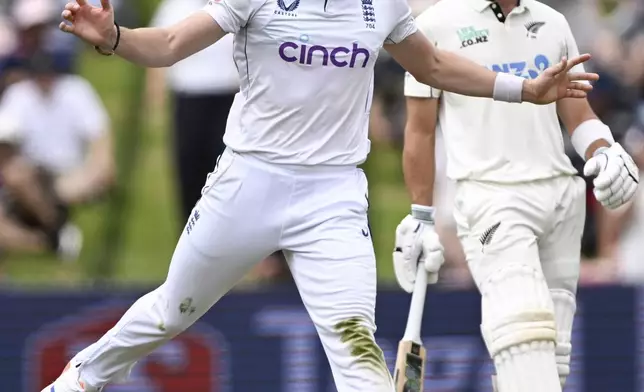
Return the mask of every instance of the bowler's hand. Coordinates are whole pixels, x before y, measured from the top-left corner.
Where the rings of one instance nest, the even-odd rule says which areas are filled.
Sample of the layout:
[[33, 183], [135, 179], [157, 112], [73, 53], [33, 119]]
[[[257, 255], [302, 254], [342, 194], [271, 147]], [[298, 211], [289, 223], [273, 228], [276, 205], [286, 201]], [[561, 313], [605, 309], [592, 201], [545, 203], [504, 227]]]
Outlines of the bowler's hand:
[[63, 31], [74, 35], [95, 46], [98, 46], [106, 50], [110, 50], [114, 47], [116, 39], [116, 31], [114, 23], [114, 13], [113, 8], [109, 0], [101, 0], [101, 7], [94, 7], [85, 0], [78, 0], [74, 2], [67, 3], [61, 15], [64, 21], [60, 23], [59, 28]]
[[565, 57], [556, 65], [549, 67], [537, 78], [533, 80], [526, 79], [524, 83], [523, 95], [522, 97], [524, 101], [542, 105], [551, 103], [564, 98], [585, 98], [592, 89], [592, 85], [583, 81], [595, 81], [599, 79], [599, 75], [595, 73], [568, 73], [572, 68], [587, 61], [592, 57], [588, 54], [584, 54], [569, 60]]

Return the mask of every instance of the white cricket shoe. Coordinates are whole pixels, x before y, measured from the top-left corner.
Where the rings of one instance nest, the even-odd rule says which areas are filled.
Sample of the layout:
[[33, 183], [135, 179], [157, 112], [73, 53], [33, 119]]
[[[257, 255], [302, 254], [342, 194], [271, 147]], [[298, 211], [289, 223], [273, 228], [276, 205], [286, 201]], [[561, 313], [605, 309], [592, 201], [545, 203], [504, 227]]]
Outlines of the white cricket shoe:
[[86, 387], [84, 383], [80, 379], [77, 365], [72, 365], [71, 361], [65, 368], [58, 379], [41, 391], [42, 392], [100, 392], [100, 389]]

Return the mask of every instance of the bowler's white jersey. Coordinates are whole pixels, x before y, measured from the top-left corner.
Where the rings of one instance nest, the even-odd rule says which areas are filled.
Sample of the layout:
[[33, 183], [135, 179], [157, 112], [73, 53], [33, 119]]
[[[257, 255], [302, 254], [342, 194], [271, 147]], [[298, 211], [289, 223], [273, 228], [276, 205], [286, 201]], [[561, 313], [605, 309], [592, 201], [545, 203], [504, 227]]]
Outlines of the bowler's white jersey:
[[275, 163], [307, 165], [350, 165], [364, 162], [369, 151], [368, 128], [373, 88], [373, 70], [378, 54], [384, 43], [399, 43], [417, 30], [406, 0], [212, 0], [204, 8], [226, 32], [235, 34], [234, 57], [240, 76], [241, 90], [232, 106], [224, 139], [226, 145], [236, 151], [252, 154], [263, 160]]
[[[444, 136], [448, 159], [447, 174], [451, 179], [460, 180], [465, 179], [506, 183], [530, 181], [564, 175], [572, 175], [577, 173], [564, 151], [564, 143], [558, 119], [556, 104], [541, 106], [530, 104], [514, 104], [444, 92], [419, 83], [408, 73], [405, 84], [405, 96], [441, 98], [439, 113], [439, 124]], [[528, 78], [535, 78], [549, 66], [555, 64], [564, 56], [573, 57], [579, 54], [575, 40], [563, 15], [535, 0], [524, 0], [505, 18], [496, 2], [485, 0], [442, 0], [419, 16], [417, 22], [419, 27], [439, 48], [457, 53], [494, 71], [509, 73]], [[573, 72], [583, 71], [581, 64]]]

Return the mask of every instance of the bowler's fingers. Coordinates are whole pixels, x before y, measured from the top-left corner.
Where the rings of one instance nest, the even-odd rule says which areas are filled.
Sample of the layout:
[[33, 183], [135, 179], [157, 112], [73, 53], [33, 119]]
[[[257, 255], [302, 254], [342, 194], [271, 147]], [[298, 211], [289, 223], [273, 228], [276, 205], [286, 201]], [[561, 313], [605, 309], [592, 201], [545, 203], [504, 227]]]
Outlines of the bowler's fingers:
[[74, 21], [74, 13], [68, 10], [64, 10], [61, 15], [63, 19], [67, 21], [72, 22]]
[[580, 55], [568, 60], [566, 68], [566, 72], [568, 71], [577, 65], [584, 63], [591, 59], [591, 55], [586, 53], [587, 54], [584, 54]]
[[73, 2], [69, 2], [65, 5], [64, 9], [67, 10], [74, 12], [78, 11], [82, 7], [77, 3]]
[[565, 91], [567, 92], [566, 93], [565, 97], [568, 98], [585, 98], [587, 97], [587, 93], [585, 91], [573, 89], [569, 89]]
[[568, 89], [584, 91], [585, 92], [589, 92], [593, 90], [593, 86], [592, 85], [588, 83], [578, 82], [569, 82], [567, 87]]
[[59, 29], [64, 32], [73, 34], [75, 30], [74, 25], [65, 23], [66, 22], [61, 22], [59, 25]]
[[600, 76], [596, 73], [582, 72], [573, 72], [568, 74], [568, 80], [573, 81], [595, 81], [599, 80]]
[[548, 68], [544, 71], [545, 74], [553, 78], [558, 77], [556, 76], [560, 74], [566, 70], [567, 63], [567, 59], [565, 56], [559, 63]]

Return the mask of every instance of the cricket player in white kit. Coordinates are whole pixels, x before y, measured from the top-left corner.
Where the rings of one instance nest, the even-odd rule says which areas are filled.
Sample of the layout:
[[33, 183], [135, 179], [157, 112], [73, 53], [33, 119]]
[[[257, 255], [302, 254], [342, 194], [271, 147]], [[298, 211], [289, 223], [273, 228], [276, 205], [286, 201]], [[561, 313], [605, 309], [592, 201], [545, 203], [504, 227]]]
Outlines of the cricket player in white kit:
[[[441, 126], [447, 152], [447, 175], [457, 183], [454, 204], [454, 218], [473, 278], [482, 296], [482, 334], [497, 371], [496, 388], [501, 392], [559, 392], [570, 372], [571, 334], [576, 305], [575, 298], [579, 274], [580, 246], [585, 217], [585, 183], [577, 174], [565, 153], [559, 118], [570, 133], [575, 150], [586, 159], [585, 174], [594, 176], [594, 195], [607, 208], [616, 208], [632, 198], [638, 185], [638, 171], [632, 159], [613, 138], [610, 129], [596, 118], [586, 99], [566, 99], [544, 106], [498, 102], [488, 99], [475, 99], [429, 86], [408, 74], [405, 81], [408, 115], [404, 152], [404, 175], [412, 200], [412, 212], [397, 228], [394, 261], [398, 281], [405, 290], [412, 291], [417, 258], [420, 253], [435, 282], [440, 264], [442, 248], [434, 231], [432, 200], [434, 176], [434, 136], [436, 127]], [[577, 46], [564, 15], [535, 0], [442, 0], [417, 18], [418, 27], [437, 47], [466, 57], [492, 70], [533, 79], [563, 56], [578, 56]], [[572, 70], [583, 72], [581, 63]]]
[[587, 55], [559, 62], [540, 78], [531, 81], [491, 71], [455, 55], [435, 49], [417, 29], [405, 0], [210, 0], [203, 10], [168, 28], [125, 29], [116, 25], [109, 0], [95, 8], [81, 0], [65, 5], [61, 29], [94, 44], [101, 54], [116, 54], [141, 66], [166, 67], [211, 45], [228, 33], [235, 34], [234, 56], [240, 75], [241, 89], [231, 109], [224, 141], [228, 147], [209, 178], [174, 252], [166, 281], [157, 289], [138, 300], [106, 335], [74, 357], [62, 375], [44, 392], [96, 392], [109, 383], [124, 380], [135, 362], [189, 327], [236, 284], [258, 261], [277, 250], [284, 250], [302, 298], [318, 331], [339, 392], [393, 392], [392, 380], [373, 335], [376, 282], [374, 253], [367, 222], [367, 180], [357, 166], [365, 160], [370, 148], [367, 135], [376, 57], [383, 46], [417, 79], [441, 89], [511, 102], [528, 101], [543, 105], [564, 97], [583, 98], [591, 86], [574, 80], [596, 80], [597, 74], [567, 72], [576, 64], [587, 61]]

